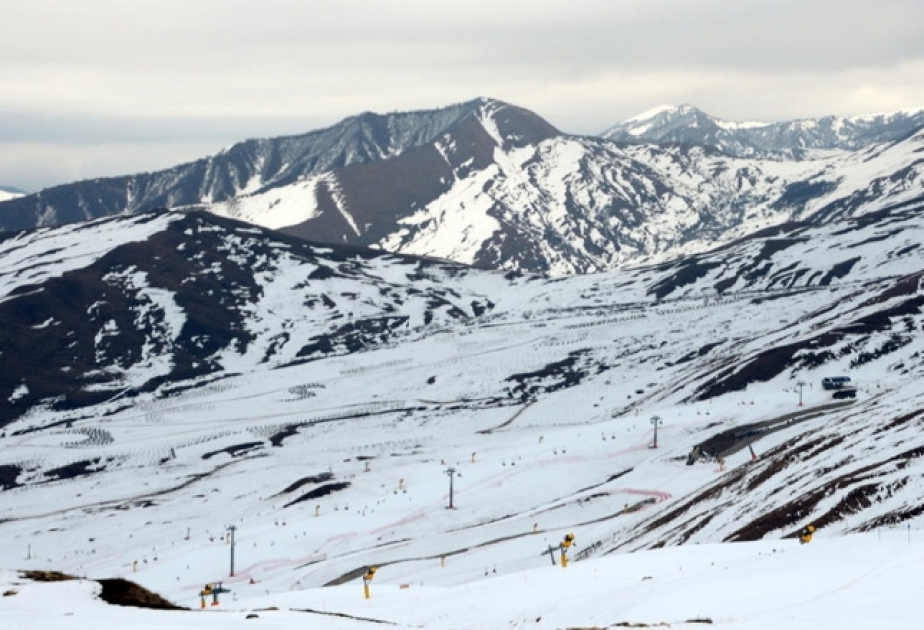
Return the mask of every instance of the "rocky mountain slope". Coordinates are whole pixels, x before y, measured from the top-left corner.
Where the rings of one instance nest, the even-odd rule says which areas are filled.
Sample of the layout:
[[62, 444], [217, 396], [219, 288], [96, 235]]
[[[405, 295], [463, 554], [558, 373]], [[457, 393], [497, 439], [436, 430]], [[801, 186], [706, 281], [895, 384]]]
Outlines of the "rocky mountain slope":
[[760, 229], [793, 221], [822, 222], [838, 217], [858, 216], [922, 199], [922, 113], [863, 119], [823, 119], [768, 127], [722, 124], [689, 107], [663, 112], [607, 133], [627, 142], [562, 134], [534, 113], [496, 100], [480, 99], [440, 110], [386, 115], [363, 114], [330, 128], [302, 136], [242, 143], [219, 155], [162, 172], [66, 185], [0, 204], [0, 226], [7, 230], [58, 224], [161, 207], [198, 208], [314, 240], [450, 260], [485, 268], [556, 275], [595, 272], [703, 251]]
[[[0, 207], [0, 229], [9, 230], [58, 225], [119, 214], [141, 212], [154, 209], [171, 208], [212, 204], [298, 182], [308, 177], [338, 170], [350, 165], [387, 160], [429, 144], [446, 131], [464, 124], [483, 101], [474, 101], [436, 110], [381, 115], [368, 112], [351, 117], [332, 127], [300, 135], [241, 142], [216, 155], [158, 172], [85, 181], [53, 187]], [[540, 121], [546, 133], [554, 133], [554, 129]]]

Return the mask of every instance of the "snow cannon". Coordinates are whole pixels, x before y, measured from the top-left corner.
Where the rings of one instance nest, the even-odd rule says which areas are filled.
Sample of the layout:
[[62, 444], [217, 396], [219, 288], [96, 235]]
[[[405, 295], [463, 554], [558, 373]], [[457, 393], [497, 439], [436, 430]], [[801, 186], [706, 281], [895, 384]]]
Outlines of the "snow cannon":
[[815, 527], [812, 525], [808, 525], [802, 529], [800, 533], [800, 544], [807, 544], [812, 540], [812, 536], [815, 531]]
[[561, 557], [561, 565], [563, 568], [567, 567], [567, 553], [573, 543], [574, 539], [574, 534], [569, 532], [564, 538], [560, 545]]
[[369, 585], [374, 577], [376, 570], [377, 570], [375, 566], [371, 566], [367, 568], [366, 572], [363, 576], [364, 596], [365, 599], [369, 599], [371, 597]]

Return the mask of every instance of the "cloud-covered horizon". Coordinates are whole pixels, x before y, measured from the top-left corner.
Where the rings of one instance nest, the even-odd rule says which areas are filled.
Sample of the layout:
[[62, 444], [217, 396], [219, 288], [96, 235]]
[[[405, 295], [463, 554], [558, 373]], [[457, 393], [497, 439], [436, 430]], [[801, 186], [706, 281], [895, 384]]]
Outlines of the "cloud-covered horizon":
[[171, 0], [82, 0], [79, 4], [34, 0], [6, 4], [0, 55], [0, 184], [31, 190], [78, 179], [156, 169], [204, 156], [244, 139], [308, 132], [364, 111], [387, 112], [437, 108], [483, 96], [498, 98], [532, 110], [565, 132], [593, 134], [655, 105], [690, 103], [721, 119], [770, 121], [831, 115], [848, 115], [924, 107], [924, 6], [917, 0], [885, 0], [876, 4], [846, 0], [781, 0], [743, 3], [735, 0], [625, 0], [472, 2], [438, 6], [421, 0], [321, 0], [309, 4], [296, 0], [198, 0], [194, 3]]

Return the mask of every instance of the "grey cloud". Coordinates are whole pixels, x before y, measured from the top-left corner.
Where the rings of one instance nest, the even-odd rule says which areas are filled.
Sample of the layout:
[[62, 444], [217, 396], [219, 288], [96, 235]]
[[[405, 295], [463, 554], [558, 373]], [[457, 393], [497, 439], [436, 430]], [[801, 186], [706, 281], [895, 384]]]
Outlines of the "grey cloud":
[[[690, 102], [722, 118], [773, 120], [924, 105], [924, 5], [918, 0], [638, 0], [470, 0], [464, 3], [434, 3], [429, 0], [195, 0], [83, 0], [67, 4], [54, 0], [30, 0], [5, 6], [0, 60], [0, 144], [45, 145], [49, 152], [79, 146], [136, 147], [177, 144], [225, 145], [251, 137], [301, 133], [366, 110], [387, 111], [437, 107], [479, 96], [497, 97], [532, 109], [566, 132], [594, 133], [656, 104]], [[54, 173], [57, 161], [49, 154], [47, 173], [36, 173], [32, 181], [57, 182], [74, 171]], [[10, 159], [0, 164], [0, 184], [19, 185], [11, 179]]]
[[176, 118], [59, 115], [43, 114], [9, 113], [0, 117], [0, 143], [23, 143], [65, 142], [70, 145], [129, 144], [206, 143], [227, 143], [249, 139], [307, 132], [336, 122], [320, 118], [232, 117], [198, 117]]

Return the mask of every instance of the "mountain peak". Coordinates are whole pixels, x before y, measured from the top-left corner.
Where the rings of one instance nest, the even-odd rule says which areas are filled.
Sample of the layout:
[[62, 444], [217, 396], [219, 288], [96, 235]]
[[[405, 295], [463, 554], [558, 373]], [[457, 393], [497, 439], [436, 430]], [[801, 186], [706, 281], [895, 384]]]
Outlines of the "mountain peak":
[[665, 105], [656, 106], [611, 127], [600, 136], [605, 139], [630, 142], [636, 141], [655, 142], [684, 142], [677, 135], [676, 130], [685, 130], [693, 128], [712, 131], [722, 127], [719, 121], [692, 105], [685, 103], [677, 106]]
[[686, 103], [679, 105], [670, 105], [664, 104], [653, 107], [629, 118], [619, 124], [624, 125], [643, 123], [658, 119], [671, 119], [680, 116], [685, 116], [693, 114], [704, 115], [706, 114], [691, 104]]
[[641, 122], [648, 121], [654, 118], [667, 114], [676, 110], [678, 106], [662, 104], [651, 108], [624, 120], [622, 124], [625, 124], [633, 122]]

